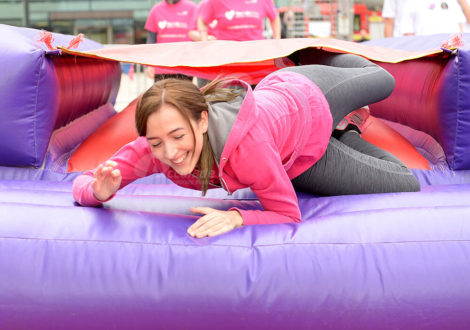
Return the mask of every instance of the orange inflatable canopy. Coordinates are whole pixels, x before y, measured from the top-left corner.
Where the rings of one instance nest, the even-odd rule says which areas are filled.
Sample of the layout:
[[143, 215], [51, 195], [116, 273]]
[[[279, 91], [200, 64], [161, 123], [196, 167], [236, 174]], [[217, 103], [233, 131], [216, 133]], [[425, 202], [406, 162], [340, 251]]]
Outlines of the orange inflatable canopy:
[[86, 139], [81, 144], [72, 155], [68, 163], [68, 172], [79, 172], [93, 169], [108, 159], [124, 145], [134, 140], [138, 137], [135, 125], [135, 111], [138, 99], [135, 99], [123, 110], [109, 119]]

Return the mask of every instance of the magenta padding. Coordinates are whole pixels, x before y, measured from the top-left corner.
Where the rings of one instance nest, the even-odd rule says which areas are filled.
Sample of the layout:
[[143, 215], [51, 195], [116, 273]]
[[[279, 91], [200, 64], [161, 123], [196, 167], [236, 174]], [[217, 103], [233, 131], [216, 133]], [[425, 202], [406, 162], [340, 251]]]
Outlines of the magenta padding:
[[108, 103], [114, 104], [119, 90], [121, 77], [121, 68], [118, 62], [64, 55], [49, 58], [53, 62], [58, 84], [57, 94], [58, 106], [54, 128], [58, 129], [78, 118]]
[[470, 65], [470, 51], [464, 50], [459, 50], [456, 57], [448, 64], [444, 73], [444, 79], [442, 85], [441, 97], [439, 101], [441, 110], [438, 120], [442, 126], [442, 133], [443, 139], [442, 144], [447, 156], [449, 167], [455, 170], [465, 170], [470, 169]]
[[[75, 206], [70, 191], [72, 183], [22, 182], [1, 181], [0, 186], [0, 317], [3, 327], [9, 329], [27, 328], [42, 329], [60, 328], [123, 329], [346, 329], [462, 329], [470, 327], [470, 280], [470, 220], [470, 185], [453, 185], [428, 187], [421, 193], [410, 193], [316, 198], [306, 195], [298, 195], [304, 222], [297, 224], [247, 226], [215, 238], [193, 239], [185, 231], [196, 218], [189, 215], [164, 214], [173, 197], [179, 195], [179, 188], [160, 190], [158, 185], [147, 185], [147, 200], [143, 209], [140, 197], [120, 193], [112, 204], [100, 209]], [[250, 200], [219, 201], [222, 208], [233, 206], [257, 208], [257, 201]], [[179, 213], [187, 213], [187, 206], [202, 203], [198, 197], [179, 197]], [[120, 204], [127, 198], [134, 200], [133, 210]]]
[[427, 133], [442, 143], [441, 128], [438, 118], [441, 111], [439, 104], [439, 96], [442, 86], [443, 72], [449, 60], [440, 56], [435, 58], [424, 58], [398, 63], [377, 63], [393, 75], [395, 79], [395, 87], [391, 95], [382, 101], [374, 104], [370, 106], [372, 112], [375, 116], [406, 125], [420, 131]]
[[60, 173], [66, 173], [69, 159], [71, 155], [76, 149], [91, 133], [97, 129], [110, 118], [116, 114], [116, 111], [111, 103], [106, 103], [98, 108], [74, 120], [65, 126], [55, 130], [51, 137], [46, 156], [44, 167], [50, 170]]
[[[448, 51], [431, 58], [423, 58], [394, 64], [386, 63], [378, 63], [394, 75], [396, 82], [395, 90], [389, 98], [371, 106], [372, 113], [377, 116], [406, 125], [429, 134], [440, 143], [446, 155], [450, 170], [470, 170], [470, 154], [467, 150], [470, 146], [470, 85], [470, 35], [466, 34], [463, 38], [465, 45], [453, 53]], [[410, 50], [420, 50], [437, 48], [450, 36], [446, 35], [436, 35], [432, 36], [420, 36], [382, 39], [369, 42], [367, 44]]]
[[[0, 68], [0, 107], [2, 114], [2, 119], [0, 123], [0, 166], [32, 166], [39, 167], [43, 162], [47, 147], [58, 117], [59, 94], [58, 96], [59, 81], [56, 76], [55, 68], [49, 56], [56, 57], [59, 51], [49, 51], [39, 40], [39, 30], [14, 27], [0, 24], [0, 60], [2, 64]], [[73, 36], [54, 34], [54, 45], [61, 46], [67, 46]], [[80, 45], [78, 49], [85, 50], [100, 48], [103, 46], [86, 38]], [[81, 100], [70, 100], [70, 102], [84, 102]], [[79, 74], [73, 79], [80, 79]]]

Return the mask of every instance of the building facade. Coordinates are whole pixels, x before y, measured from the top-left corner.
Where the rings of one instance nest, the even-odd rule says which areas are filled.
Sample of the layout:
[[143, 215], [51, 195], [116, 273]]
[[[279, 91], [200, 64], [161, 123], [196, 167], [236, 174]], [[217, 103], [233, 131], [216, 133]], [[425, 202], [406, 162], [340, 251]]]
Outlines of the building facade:
[[[75, 35], [83, 32], [88, 38], [104, 44], [132, 44], [145, 43], [147, 34], [144, 28], [145, 22], [152, 6], [161, 1], [151, 0], [0, 0], [0, 24], [28, 27], [61, 33]], [[274, 0], [275, 4], [280, 8], [287, 6], [297, 6], [304, 7], [314, 0]], [[364, 0], [359, 2], [372, 6], [381, 7], [382, 0]], [[194, 0], [196, 4], [201, 0]]]

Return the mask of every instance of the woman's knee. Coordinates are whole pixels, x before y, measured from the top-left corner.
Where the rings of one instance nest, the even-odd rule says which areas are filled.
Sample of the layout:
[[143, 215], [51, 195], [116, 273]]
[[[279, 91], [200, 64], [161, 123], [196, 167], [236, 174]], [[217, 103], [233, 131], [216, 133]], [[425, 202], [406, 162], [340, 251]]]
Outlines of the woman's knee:
[[400, 191], [407, 192], [419, 192], [421, 187], [420, 188], [420, 184], [418, 180], [410, 171], [410, 177], [405, 188]]
[[383, 70], [384, 91], [388, 94], [386, 95], [389, 96], [393, 91], [395, 87], [395, 79], [392, 74], [391, 74], [386, 70], [383, 68], [380, 69]]

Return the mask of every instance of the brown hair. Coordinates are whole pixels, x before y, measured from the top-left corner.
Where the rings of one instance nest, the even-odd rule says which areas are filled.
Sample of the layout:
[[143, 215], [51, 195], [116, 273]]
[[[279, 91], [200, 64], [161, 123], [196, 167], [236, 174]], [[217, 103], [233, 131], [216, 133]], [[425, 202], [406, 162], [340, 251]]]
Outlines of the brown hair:
[[[228, 79], [215, 80], [207, 85], [201, 90], [190, 81], [179, 79], [165, 79], [157, 82], [144, 93], [138, 102], [135, 115], [136, 128], [139, 136], [146, 136], [147, 124], [148, 117], [153, 113], [158, 111], [164, 104], [169, 104], [176, 108], [189, 124], [191, 119], [199, 123], [202, 111], [208, 111], [208, 106], [207, 101], [214, 102], [229, 101], [239, 95], [231, 89], [222, 87]], [[201, 154], [198, 163], [198, 167], [200, 172], [199, 177], [203, 194], [204, 196], [207, 190], [214, 161], [214, 157], [207, 132], [203, 136], [203, 144]], [[195, 134], [192, 125], [190, 125], [194, 137]]]

